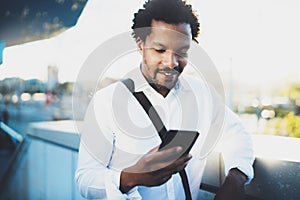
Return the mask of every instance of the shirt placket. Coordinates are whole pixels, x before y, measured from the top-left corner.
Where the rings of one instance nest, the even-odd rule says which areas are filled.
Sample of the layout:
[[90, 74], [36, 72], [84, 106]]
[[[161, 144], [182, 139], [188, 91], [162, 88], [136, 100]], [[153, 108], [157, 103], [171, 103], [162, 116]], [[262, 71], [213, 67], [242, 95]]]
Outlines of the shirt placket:
[[167, 195], [169, 200], [175, 200], [175, 195], [174, 186], [174, 182], [173, 175], [166, 184], [167, 190]]

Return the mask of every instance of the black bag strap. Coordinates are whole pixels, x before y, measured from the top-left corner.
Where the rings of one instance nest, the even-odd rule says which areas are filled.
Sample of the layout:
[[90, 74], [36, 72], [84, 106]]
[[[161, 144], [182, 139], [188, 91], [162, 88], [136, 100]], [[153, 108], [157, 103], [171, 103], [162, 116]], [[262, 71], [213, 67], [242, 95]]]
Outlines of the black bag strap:
[[148, 99], [143, 92], [135, 92], [135, 88], [134, 83], [132, 79], [124, 79], [126, 80], [122, 80], [122, 81], [129, 90], [135, 97], [139, 102], [149, 117], [156, 129], [159, 134], [159, 135], [162, 140], [167, 132], [167, 131], [161, 119], [149, 100]]
[[167, 131], [161, 119], [156, 111], [149, 100], [148, 99], [143, 92], [134, 92], [133, 94], [135, 97], [139, 102], [142, 106], [145, 111], [151, 120], [156, 129], [159, 134], [159, 135], [162, 140], [167, 132]]
[[[149, 100], [143, 92], [135, 92], [135, 88], [134, 83], [132, 79], [124, 79], [126, 80], [122, 80], [122, 82], [135, 97], [139, 102], [140, 103], [152, 122], [156, 129], [162, 141], [167, 132], [167, 131], [161, 119], [153, 106]], [[192, 200], [187, 175], [185, 169], [184, 169], [179, 172], [179, 173], [182, 180], [186, 198], [186, 200]]]

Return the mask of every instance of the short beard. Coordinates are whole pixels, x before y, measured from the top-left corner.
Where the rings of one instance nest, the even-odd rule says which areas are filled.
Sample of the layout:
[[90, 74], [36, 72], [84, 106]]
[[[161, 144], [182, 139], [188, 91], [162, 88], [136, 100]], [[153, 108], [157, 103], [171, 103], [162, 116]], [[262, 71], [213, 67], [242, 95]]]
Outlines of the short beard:
[[[163, 85], [157, 83], [155, 79], [156, 78], [149, 78], [144, 75], [144, 76], [151, 87], [156, 90], [156, 91], [160, 93], [161, 92], [167, 93], [173, 88], [176, 83], [171, 87], [167, 87]], [[178, 75], [177, 80], [179, 76], [182, 73], [183, 69], [184, 68], [179, 65], [177, 66], [172, 69], [171, 69], [167, 67], [163, 69], [157, 69], [155, 74], [156, 74], [160, 71], [167, 71], [172, 72], [176, 71], [176, 72]]]
[[158, 92], [165, 92], [167, 93], [172, 89], [165, 86], [160, 85], [155, 83], [149, 83], [151, 87], [157, 91]]

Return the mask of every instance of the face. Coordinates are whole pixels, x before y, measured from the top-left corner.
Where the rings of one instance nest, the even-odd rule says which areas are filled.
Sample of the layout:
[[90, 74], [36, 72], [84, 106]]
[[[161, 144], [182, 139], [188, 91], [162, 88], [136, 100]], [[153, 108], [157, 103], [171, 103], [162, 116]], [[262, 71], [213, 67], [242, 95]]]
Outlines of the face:
[[142, 72], [145, 77], [151, 86], [152, 86], [160, 93], [164, 96], [168, 95], [169, 90], [173, 88], [178, 79], [178, 77], [187, 64], [187, 53], [190, 46], [191, 38], [191, 30], [190, 25], [185, 23], [179, 24], [168, 24], [164, 22], [160, 21], [152, 20], [151, 27], [151, 33], [146, 37], [145, 41], [138, 41], [138, 45], [139, 51], [142, 56]]

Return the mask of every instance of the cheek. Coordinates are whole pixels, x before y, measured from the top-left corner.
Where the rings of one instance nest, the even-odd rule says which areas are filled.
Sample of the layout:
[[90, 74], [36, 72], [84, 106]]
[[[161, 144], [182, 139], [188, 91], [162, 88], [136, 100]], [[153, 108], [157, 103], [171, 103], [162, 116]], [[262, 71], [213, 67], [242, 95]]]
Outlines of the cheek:
[[184, 69], [186, 66], [188, 62], [187, 60], [188, 59], [183, 58], [179, 59], [179, 65]]
[[156, 70], [157, 66], [156, 68], [157, 65], [153, 60], [151, 57], [150, 55], [150, 57], [144, 56], [143, 59], [143, 63], [146, 71], [144, 72], [148, 74], [147, 75], [150, 79], [150, 77], [153, 78], [156, 76]]
[[161, 58], [160, 57], [149, 52], [148, 53], [146, 52], [144, 53], [144, 57], [143, 59], [145, 64], [146, 64], [151, 68], [155, 67], [156, 66], [160, 63]]

